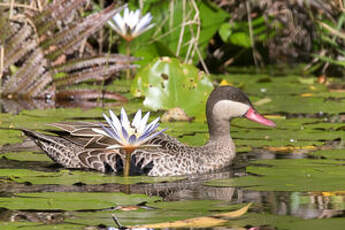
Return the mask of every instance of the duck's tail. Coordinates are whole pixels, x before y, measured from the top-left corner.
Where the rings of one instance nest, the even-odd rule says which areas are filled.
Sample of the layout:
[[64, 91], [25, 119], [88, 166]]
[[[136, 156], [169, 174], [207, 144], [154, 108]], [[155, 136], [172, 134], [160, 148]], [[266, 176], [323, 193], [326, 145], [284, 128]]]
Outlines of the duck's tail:
[[40, 133], [25, 129], [20, 129], [23, 133], [34, 141], [52, 160], [65, 167], [70, 168], [81, 168], [81, 163], [76, 153], [82, 151], [82, 147], [79, 146], [68, 141], [61, 137], [42, 134]]

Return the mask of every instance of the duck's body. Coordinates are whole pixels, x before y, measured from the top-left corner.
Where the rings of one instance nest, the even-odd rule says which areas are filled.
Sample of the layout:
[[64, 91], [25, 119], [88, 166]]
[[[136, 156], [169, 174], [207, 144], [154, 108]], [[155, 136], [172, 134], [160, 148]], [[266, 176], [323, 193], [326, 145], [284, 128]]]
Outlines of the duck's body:
[[[150, 140], [150, 144], [160, 145], [160, 147], [141, 149], [137, 149], [132, 153], [131, 170], [131, 175], [138, 174], [143, 174], [151, 176], [175, 176], [191, 174], [200, 174], [216, 170], [230, 165], [236, 154], [235, 146], [230, 135], [230, 121], [233, 117], [244, 116], [250, 119], [268, 126], [273, 126], [274, 123], [255, 113], [249, 100], [246, 95], [236, 88], [228, 86], [219, 87], [212, 92], [208, 100], [206, 110], [210, 137], [208, 142], [204, 146], [196, 147], [187, 146], [176, 139], [163, 133]], [[92, 169], [103, 172], [107, 172], [122, 173], [125, 154], [121, 149], [106, 149], [107, 146], [114, 144], [112, 140], [105, 137], [100, 139], [93, 129], [101, 127], [98, 123], [84, 122], [65, 122], [51, 124], [67, 132], [58, 136], [45, 135], [27, 130], [23, 132], [33, 139], [38, 146], [53, 160], [67, 168], [79, 168]]]

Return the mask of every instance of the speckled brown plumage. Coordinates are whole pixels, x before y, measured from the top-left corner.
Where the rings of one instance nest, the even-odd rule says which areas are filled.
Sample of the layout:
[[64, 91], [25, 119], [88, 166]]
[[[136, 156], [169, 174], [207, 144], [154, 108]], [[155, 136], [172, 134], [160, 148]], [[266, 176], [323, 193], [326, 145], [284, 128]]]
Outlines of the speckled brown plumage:
[[[231, 113], [227, 115], [219, 115], [214, 113], [214, 105], [220, 101], [233, 101], [252, 106], [246, 95], [236, 88], [228, 86], [215, 88], [208, 100], [206, 110], [210, 135], [210, 139], [204, 146], [196, 147], [187, 146], [176, 139], [165, 134], [162, 134], [151, 140], [150, 143], [159, 145], [161, 147], [136, 150], [132, 155], [131, 170], [131, 175], [136, 174], [146, 174], [150, 176], [176, 176], [190, 174], [199, 174], [208, 172], [222, 168], [230, 164], [235, 156], [235, 147], [230, 135], [230, 121], [232, 117]], [[22, 130], [26, 135], [32, 138], [51, 159], [67, 168], [80, 168], [93, 169], [102, 172], [112, 172], [117, 174], [122, 173], [123, 167], [124, 154], [119, 149], [111, 150], [105, 148], [115, 142], [107, 137], [101, 137], [93, 132], [92, 128], [99, 127], [99, 124], [90, 122], [64, 122], [51, 124], [65, 131], [57, 136], [46, 135], [28, 130]]]
[[[136, 150], [132, 155], [132, 159], [131, 166], [132, 170], [131, 174], [145, 173], [150, 176], [175, 176], [179, 175], [203, 173], [222, 168], [229, 164], [234, 156], [235, 147], [232, 142], [228, 145], [216, 143], [209, 143], [200, 147], [192, 147], [184, 145], [177, 140], [165, 134], [161, 134], [150, 142], [153, 144], [160, 144], [161, 148], [141, 149]], [[26, 135], [32, 138], [51, 159], [67, 168], [84, 168], [93, 169], [102, 172], [110, 172], [119, 173], [123, 170], [122, 162], [124, 155], [120, 150], [107, 150], [103, 148], [94, 148], [84, 147], [84, 138], [76, 139], [72, 142], [68, 140], [71, 136], [63, 136], [59, 137], [47, 135], [27, 130], [23, 130]], [[134, 169], [138, 172], [133, 172]], [[79, 125], [81, 123], [74, 123]]]

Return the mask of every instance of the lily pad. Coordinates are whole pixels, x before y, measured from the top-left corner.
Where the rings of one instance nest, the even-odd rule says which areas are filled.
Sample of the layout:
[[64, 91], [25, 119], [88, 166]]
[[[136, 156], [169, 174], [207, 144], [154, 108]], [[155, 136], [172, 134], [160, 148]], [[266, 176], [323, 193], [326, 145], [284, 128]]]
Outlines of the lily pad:
[[[176, 221], [172, 221], [170, 220], [166, 222], [161, 223], [140, 225], [138, 227], [152, 228], [156, 229], [157, 228], [188, 228], [186, 227], [193, 228], [207, 228], [214, 227], [220, 225], [222, 225], [227, 222], [226, 218], [234, 218], [239, 217], [245, 214], [248, 210], [251, 205], [252, 204], [249, 204], [244, 207], [241, 208], [241, 209], [230, 212], [226, 212], [217, 214], [210, 216], [204, 216], [192, 218]], [[132, 226], [135, 227], [137, 226]]]
[[332, 159], [341, 160], [345, 160], [345, 149], [335, 149], [331, 150], [322, 150], [313, 152], [308, 155], [314, 156], [318, 158]]
[[[131, 225], [163, 222], [216, 214], [228, 210], [230, 201], [218, 200], [190, 200], [190, 189], [184, 200], [166, 202], [157, 197], [152, 199], [143, 195], [116, 193], [76, 193], [72, 192], [60, 193], [46, 193], [44, 185], [53, 184], [62, 192], [64, 187], [73, 188], [75, 183], [90, 184], [124, 184], [168, 182], [182, 179], [182, 177], [159, 178], [149, 177], [134, 177], [126, 178], [89, 171], [59, 169], [49, 167], [52, 161], [43, 154], [27, 152], [1, 152], [0, 187], [4, 192], [10, 185], [13, 192], [17, 182], [22, 184], [17, 188], [33, 189], [42, 188], [42, 193], [3, 193], [0, 202], [0, 206], [13, 210], [22, 209], [36, 213], [42, 209], [50, 212], [58, 209], [64, 217], [63, 223], [55, 224], [20, 222], [0, 222], [1, 226], [7, 229], [81, 229], [102, 224], [109, 226], [115, 226], [110, 214], [115, 214], [123, 225]], [[344, 94], [337, 92], [329, 92], [326, 86], [317, 83], [309, 78], [302, 80], [300, 76], [274, 77], [263, 74], [258, 75], [234, 74], [214, 78], [226, 79], [233, 85], [241, 87], [249, 96], [253, 103], [262, 101], [256, 107], [259, 112], [267, 115], [276, 122], [277, 128], [268, 128], [244, 119], [233, 119], [231, 131], [238, 152], [249, 151], [254, 147], [264, 148], [274, 152], [274, 149], [286, 149], [289, 154], [299, 147], [315, 147], [324, 145], [326, 141], [345, 139], [343, 118]], [[344, 217], [306, 220], [296, 216], [285, 216], [273, 215], [277, 210], [277, 198], [283, 198], [289, 215], [296, 215], [295, 208], [310, 208], [314, 211], [321, 211], [319, 202], [313, 203], [316, 198], [327, 202], [327, 209], [343, 212], [344, 208], [344, 186], [343, 179], [345, 175], [344, 149], [330, 149], [307, 153], [315, 159], [264, 160], [254, 161], [247, 168], [248, 176], [205, 182], [211, 186], [239, 186], [246, 190], [269, 191], [273, 192], [254, 193], [268, 202], [259, 204], [247, 214], [238, 219], [232, 219], [221, 225], [230, 228], [247, 228], [264, 225], [269, 228], [286, 229], [324, 229], [330, 226], [334, 229], [343, 229]], [[89, 110], [75, 109], [58, 109], [23, 111], [18, 115], [0, 114], [0, 128], [18, 128], [41, 129], [50, 128], [46, 123], [62, 121], [87, 120], [96, 121], [102, 119], [102, 113], [108, 111], [104, 107]], [[167, 133], [188, 144], [201, 145], [208, 140], [207, 124], [204, 118], [190, 122], [162, 123], [161, 127], [168, 128]], [[124, 106], [129, 113], [133, 113], [142, 107], [142, 99], [131, 98], [129, 94], [129, 80], [107, 86], [129, 96], [130, 102]], [[20, 131], [0, 129], [0, 145], [18, 142], [24, 137]], [[152, 209], [139, 208], [133, 211], [102, 209], [119, 205], [136, 205], [143, 201], [149, 201], [146, 205]], [[200, 113], [204, 114], [205, 106], [200, 104], [198, 108]], [[305, 157], [305, 154], [294, 154], [293, 157]], [[250, 159], [254, 152], [244, 156]], [[264, 213], [260, 207], [273, 213]], [[120, 106], [113, 109], [118, 114]], [[289, 193], [285, 191], [306, 191]], [[198, 199], [197, 195], [192, 194], [193, 198]], [[268, 195], [274, 199], [265, 199]], [[153, 115], [160, 115], [160, 110]], [[243, 197], [248, 197], [245, 190]], [[128, 186], [118, 185], [122, 188]], [[182, 191], [178, 197], [182, 197]]]
[[[7, 114], [0, 113], [0, 128], [7, 128], [3, 130], [6, 132], [11, 131], [7, 129], [16, 128], [40, 129], [45, 128], [53, 128], [47, 125], [50, 123], [71, 120], [103, 120], [102, 113], [107, 112], [108, 108], [95, 108], [86, 110], [77, 108], [60, 108], [58, 109], [34, 110], [25, 110], [17, 115]], [[142, 106], [138, 102], [134, 102], [124, 106], [128, 114], [134, 113]], [[110, 108], [117, 114], [120, 112], [121, 107]], [[17, 133], [22, 133], [19, 131], [12, 131]]]
[[23, 210], [27, 209], [34, 210], [81, 210], [85, 209], [90, 210], [94, 210], [114, 207], [120, 205], [134, 205], [138, 203], [161, 200], [157, 197], [148, 197], [142, 194], [133, 194], [129, 195], [122, 193], [103, 193], [99, 192], [97, 193], [61, 192], [46, 192], [42, 193], [18, 193], [10, 197], [0, 197], [0, 206], [12, 210]]
[[212, 215], [216, 215], [220, 213], [236, 210], [244, 206], [240, 204], [231, 205], [225, 203], [222, 201], [216, 201], [204, 200], [202, 201], [192, 200], [190, 201], [174, 201], [170, 202], [160, 201], [156, 202], [152, 201], [145, 204], [153, 209], [141, 209], [133, 211], [122, 211], [118, 210], [110, 212], [106, 211], [99, 212], [92, 214], [94, 216], [93, 220], [89, 218], [90, 212], [81, 212], [75, 213], [75, 217], [65, 220], [71, 223], [94, 225], [105, 224], [109, 226], [114, 226], [114, 221], [110, 218], [111, 214], [115, 214], [122, 224], [127, 225], [142, 225], [147, 224], [182, 220], [188, 218], [192, 218], [200, 216]]
[[0, 157], [4, 157], [9, 160], [22, 161], [36, 161], [40, 162], [44, 161], [51, 162], [51, 159], [45, 154], [41, 153], [23, 152], [15, 152], [13, 153], [9, 153], [1, 154]]
[[108, 175], [97, 172], [86, 171], [72, 170], [61, 170], [57, 172], [48, 172], [38, 171], [26, 169], [0, 169], [0, 178], [8, 178], [15, 182], [20, 183], [28, 182], [32, 184], [51, 184], [72, 185], [76, 183], [95, 184], [103, 184], [110, 183], [125, 184], [148, 183], [154, 183], [174, 181], [179, 180], [185, 177], [159, 177], [137, 176], [132, 176], [127, 178], [120, 176]]
[[162, 109], [168, 109], [176, 107], [182, 108], [188, 115], [201, 120], [205, 120], [205, 107], [208, 96], [214, 87], [211, 82], [205, 74], [200, 72], [195, 66], [187, 64], [182, 64], [178, 59], [172, 58], [164, 57], [155, 59], [149, 64], [138, 72], [134, 80], [130, 91], [137, 97], [145, 96], [144, 105], [153, 110]]
[[305, 84], [301, 83], [300, 76], [295, 75], [280, 77], [271, 77], [264, 74], [250, 75], [244, 75], [233, 74], [229, 75], [220, 75], [215, 78], [226, 80], [235, 86], [242, 88], [251, 98], [254, 102], [263, 98], [270, 98], [272, 102], [257, 106], [259, 111], [273, 113], [295, 113], [300, 114], [313, 113], [324, 113], [337, 114], [342, 112], [342, 109], [345, 105], [345, 100], [329, 100], [327, 99], [333, 95], [341, 96], [338, 94], [330, 93], [325, 85], [315, 83], [309, 84], [311, 83]]
[[[20, 132], [16, 130], [2, 129], [0, 129], [0, 146], [6, 144], [8, 144], [17, 143], [21, 141]], [[0, 117], [1, 119], [1, 115], [0, 113]], [[0, 124], [1, 126], [1, 122]]]
[[16, 230], [21, 229], [25, 230], [29, 229], [42, 230], [49, 230], [53, 229], [56, 230], [77, 229], [81, 229], [80, 224], [79, 226], [74, 224], [63, 223], [59, 224], [44, 224], [40, 223], [24, 222], [4, 222], [0, 221], [0, 226], [7, 230]]
[[251, 190], [264, 191], [340, 191], [345, 190], [345, 184], [340, 182], [340, 178], [344, 178], [345, 174], [345, 165], [341, 162], [337, 161], [325, 160], [295, 159], [290, 159], [286, 160], [261, 160], [257, 161], [247, 168], [247, 172], [253, 175], [229, 179], [210, 181], [205, 184], [212, 186], [222, 186], [243, 187]]
[[300, 218], [292, 216], [284, 216], [274, 215], [266, 213], [259, 213], [261, 214], [253, 213], [247, 213], [245, 218], [237, 219], [230, 221], [226, 226], [230, 228], [243, 227], [248, 226], [262, 226], [269, 229], [284, 229], [303, 230], [307, 229], [320, 230], [328, 229], [341, 230], [344, 228], [344, 224], [345, 218], [318, 219], [311, 219], [307, 220]]
[[[102, 113], [107, 112], [108, 108], [96, 108], [90, 109], [86, 111], [82, 109], [76, 109], [74, 108], [70, 109], [60, 108], [58, 109], [36, 110], [26, 110], [17, 115], [8, 114], [0, 113], [0, 146], [6, 144], [19, 143], [22, 139], [23, 135], [21, 131], [17, 130], [11, 130], [14, 128], [18, 128], [23, 129], [23, 128], [36, 130], [37, 129], [51, 129], [54, 128], [48, 125], [50, 123], [65, 121], [76, 121], [74, 120], [92, 121], [103, 120]], [[125, 105], [124, 106], [126, 110], [129, 114], [134, 113], [140, 108], [143, 107], [139, 102], [133, 102], [133, 103]], [[115, 114], [119, 114], [121, 107], [112, 108]]]

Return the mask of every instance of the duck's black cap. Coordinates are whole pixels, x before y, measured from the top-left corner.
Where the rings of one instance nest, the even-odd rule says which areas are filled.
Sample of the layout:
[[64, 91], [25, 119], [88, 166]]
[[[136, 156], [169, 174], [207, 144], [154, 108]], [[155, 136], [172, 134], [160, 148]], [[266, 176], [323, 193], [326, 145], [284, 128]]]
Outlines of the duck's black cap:
[[249, 105], [251, 107], [253, 107], [247, 95], [241, 90], [232, 86], [219, 86], [212, 91], [208, 99], [207, 104], [207, 112], [208, 112], [212, 111], [213, 107], [218, 101], [225, 100], [231, 100], [237, 102], [238, 102]]

